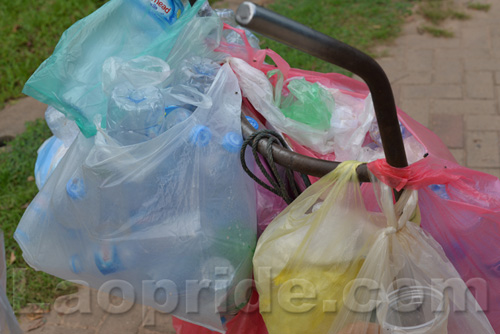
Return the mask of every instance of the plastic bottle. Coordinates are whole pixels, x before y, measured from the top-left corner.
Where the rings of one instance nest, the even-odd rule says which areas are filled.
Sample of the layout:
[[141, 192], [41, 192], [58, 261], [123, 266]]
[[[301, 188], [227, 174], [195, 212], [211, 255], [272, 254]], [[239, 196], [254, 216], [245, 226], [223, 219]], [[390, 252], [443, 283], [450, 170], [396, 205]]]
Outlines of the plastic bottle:
[[47, 124], [54, 135], [56, 137], [63, 142], [65, 146], [69, 147], [75, 139], [80, 132], [78, 127], [74, 121], [70, 120], [62, 113], [56, 109], [50, 106], [46, 110], [45, 115], [45, 119]]
[[[249, 30], [237, 24], [235, 18], [235, 14], [233, 10], [229, 9], [216, 9], [215, 11], [224, 24], [226, 23], [233, 27], [244, 30], [248, 41], [252, 47], [256, 49], [260, 49], [259, 43], [260, 43], [259, 39]], [[236, 32], [232, 30], [224, 30], [223, 33], [224, 37], [228, 43], [241, 45], [245, 45], [240, 35]]]
[[208, 58], [204, 58], [197, 56], [193, 56], [182, 61], [179, 70], [176, 72], [174, 81], [178, 84], [184, 84], [195, 88], [202, 93], [206, 94], [213, 82], [218, 71], [221, 67], [219, 64]]
[[112, 92], [108, 107], [107, 120], [107, 133], [123, 145], [130, 145], [138, 143], [154, 138], [160, 134], [165, 130], [165, 110], [163, 98], [159, 89], [152, 86], [146, 86], [135, 90], [130, 84], [124, 83], [114, 88]]
[[192, 114], [191, 110], [178, 106], [170, 106], [166, 108], [165, 109], [165, 130], [168, 130], [174, 126], [184, 121], [189, 118]]
[[[388, 294], [385, 301], [383, 301], [380, 307], [380, 312], [377, 308], [377, 317], [382, 328], [381, 333], [394, 334], [402, 333], [413, 334], [423, 334], [427, 333], [440, 334], [448, 334], [447, 330], [449, 310], [449, 303], [447, 297], [437, 290], [432, 288], [421, 286], [413, 286], [400, 289]], [[440, 312], [436, 312], [439, 308]]]
[[142, 0], [149, 4], [150, 10], [150, 14], [162, 22], [167, 22], [170, 26], [177, 21], [180, 17], [188, 5], [189, 1], [187, 0]]

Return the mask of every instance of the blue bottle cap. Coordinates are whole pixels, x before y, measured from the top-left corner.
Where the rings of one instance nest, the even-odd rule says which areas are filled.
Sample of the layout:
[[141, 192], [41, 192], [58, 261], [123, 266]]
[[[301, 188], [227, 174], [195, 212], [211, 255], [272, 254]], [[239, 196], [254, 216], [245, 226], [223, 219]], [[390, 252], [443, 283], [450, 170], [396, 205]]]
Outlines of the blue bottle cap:
[[111, 274], [120, 271], [124, 269], [120, 259], [118, 256], [118, 252], [116, 246], [112, 245], [101, 245], [100, 250], [95, 253], [94, 256], [95, 263], [100, 272], [104, 275]]
[[222, 145], [227, 152], [235, 153], [239, 152], [242, 146], [243, 142], [242, 136], [234, 132], [228, 132], [224, 137], [222, 143]]
[[190, 139], [192, 143], [200, 147], [203, 147], [208, 145], [212, 136], [211, 130], [206, 126], [200, 125], [196, 125], [191, 131]]
[[70, 266], [72, 271], [76, 274], [78, 274], [82, 272], [82, 265], [80, 257], [77, 255], [72, 255], [70, 259]]
[[170, 105], [172, 106], [169, 106], [165, 108], [165, 112], [164, 116], [166, 117], [169, 114], [174, 110], [180, 107], [175, 105], [174, 105]]
[[249, 116], [246, 116], [246, 118], [251, 125], [257, 130], [259, 127], [259, 125], [257, 121], [253, 118]]
[[75, 177], [70, 179], [67, 183], [66, 188], [67, 193], [72, 199], [76, 200], [80, 199], [84, 197], [86, 193], [85, 191], [85, 187], [84, 183], [82, 179], [78, 177]]

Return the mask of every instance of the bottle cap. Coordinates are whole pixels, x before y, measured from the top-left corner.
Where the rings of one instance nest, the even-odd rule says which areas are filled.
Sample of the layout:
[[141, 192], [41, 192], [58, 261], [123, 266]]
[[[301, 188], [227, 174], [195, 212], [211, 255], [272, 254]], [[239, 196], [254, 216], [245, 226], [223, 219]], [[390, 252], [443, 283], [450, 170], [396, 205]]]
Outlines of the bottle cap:
[[95, 251], [94, 257], [95, 263], [100, 272], [104, 275], [111, 274], [123, 270], [124, 268], [120, 259], [118, 256], [118, 252], [116, 246], [104, 244], [100, 248], [96, 253]]
[[224, 137], [222, 143], [222, 145], [227, 152], [235, 153], [239, 152], [242, 146], [243, 142], [242, 136], [234, 132], [228, 132]]
[[136, 104], [138, 104], [142, 102], [146, 99], [141, 91], [137, 90], [134, 90], [129, 94], [128, 99], [131, 101]]
[[166, 117], [169, 114], [174, 110], [180, 107], [176, 105], [172, 105], [170, 106], [169, 106], [165, 108], [165, 112], [164, 116]]
[[67, 193], [72, 199], [76, 200], [80, 199], [84, 197], [86, 193], [85, 191], [85, 187], [84, 183], [82, 179], [78, 177], [75, 177], [70, 179], [67, 183], [66, 188]]
[[192, 143], [200, 147], [204, 147], [205, 146], [209, 143], [212, 136], [211, 130], [206, 126], [202, 125], [196, 125], [191, 131], [191, 137], [190, 135], [191, 143]]
[[257, 121], [253, 118], [249, 116], [246, 116], [246, 118], [251, 125], [257, 130], [259, 127], [259, 125]]

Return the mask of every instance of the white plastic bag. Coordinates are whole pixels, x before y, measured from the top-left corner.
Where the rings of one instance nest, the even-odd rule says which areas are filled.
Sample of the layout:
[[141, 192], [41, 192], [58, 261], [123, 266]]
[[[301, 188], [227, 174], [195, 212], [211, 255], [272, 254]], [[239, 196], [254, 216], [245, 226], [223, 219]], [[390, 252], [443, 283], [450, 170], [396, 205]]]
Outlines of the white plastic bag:
[[228, 320], [246, 301], [245, 296], [236, 296], [235, 286], [242, 280], [251, 278], [251, 262], [256, 239], [256, 217], [254, 185], [241, 168], [239, 154], [241, 143], [241, 98], [237, 78], [226, 63], [219, 71], [208, 93], [212, 102], [207, 108], [199, 107], [188, 118], [157, 137], [134, 145], [120, 146], [101, 129], [95, 137], [89, 138], [80, 135], [55, 170], [52, 176], [27, 209], [14, 236], [23, 250], [23, 255], [30, 266], [68, 280], [76, 279], [88, 282], [91, 287], [98, 288], [112, 280], [122, 280], [133, 289], [137, 301], [215, 330], [224, 331], [224, 318]]
[[0, 229], [0, 334], [20, 334], [24, 332], [20, 328], [14, 313], [7, 298], [5, 291], [6, 291], [6, 281], [7, 277], [5, 261], [4, 246], [4, 240], [3, 233]]
[[418, 204], [417, 191], [405, 190], [398, 202], [394, 206], [392, 191], [389, 187], [373, 179], [380, 206], [387, 221], [387, 227], [374, 234], [374, 241], [368, 252], [358, 255], [364, 262], [357, 277], [350, 287], [348, 294], [344, 296], [344, 303], [329, 332], [337, 334], [355, 333], [364, 334], [379, 333], [418, 334], [444, 334], [495, 333], [471, 292], [444, 253], [440, 245], [416, 224], [409, 221]]
[[275, 97], [273, 92], [274, 88], [264, 73], [238, 58], [231, 58], [229, 62], [239, 81], [243, 94], [273, 127], [289, 136], [300, 144], [306, 146], [320, 154], [326, 154], [338, 151], [343, 156], [343, 160], [350, 159], [355, 159], [364, 141], [367, 132], [374, 117], [373, 106], [370, 95], [364, 100], [344, 95], [337, 90], [329, 89], [335, 99], [335, 108], [332, 112], [329, 129], [325, 130], [320, 130], [287, 117], [283, 113], [274, 103]]

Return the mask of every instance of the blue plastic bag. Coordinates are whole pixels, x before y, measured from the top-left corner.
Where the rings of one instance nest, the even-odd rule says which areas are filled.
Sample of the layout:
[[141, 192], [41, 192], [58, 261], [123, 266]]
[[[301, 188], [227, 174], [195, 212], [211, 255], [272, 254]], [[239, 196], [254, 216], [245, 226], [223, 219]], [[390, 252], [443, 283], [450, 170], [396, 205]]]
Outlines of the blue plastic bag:
[[64, 32], [51, 57], [44, 61], [26, 83], [23, 92], [61, 111], [69, 118], [75, 120], [84, 135], [88, 137], [95, 135], [96, 131], [95, 121], [105, 127], [105, 118], [107, 107], [107, 100], [102, 88], [102, 66], [105, 60], [113, 56], [128, 60], [145, 55], [149, 55], [165, 59], [168, 55], [181, 31], [203, 5], [204, 1], [198, 1], [192, 8], [188, 6], [176, 20], [166, 20], [159, 17], [150, 0], [111, 0], [89, 16], [77, 22]]

